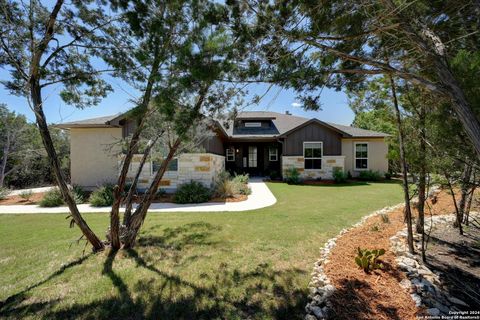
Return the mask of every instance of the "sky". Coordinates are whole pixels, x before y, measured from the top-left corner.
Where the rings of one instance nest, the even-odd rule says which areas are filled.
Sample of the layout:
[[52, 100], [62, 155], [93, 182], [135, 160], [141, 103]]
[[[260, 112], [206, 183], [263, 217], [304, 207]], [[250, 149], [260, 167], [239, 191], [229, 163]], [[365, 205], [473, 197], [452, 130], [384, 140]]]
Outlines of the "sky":
[[[108, 79], [114, 90], [96, 106], [83, 109], [79, 109], [64, 103], [59, 96], [60, 86], [54, 87], [43, 92], [44, 102], [44, 110], [48, 123], [59, 123], [117, 114], [126, 111], [133, 106], [132, 99], [138, 97], [139, 93], [120, 79]], [[250, 105], [243, 110], [270, 111], [284, 113], [288, 111], [295, 115], [311, 118], [317, 118], [324, 121], [347, 125], [352, 123], [354, 115], [348, 105], [347, 97], [343, 92], [339, 92], [325, 88], [322, 92], [320, 100], [322, 107], [322, 111], [304, 111], [296, 99], [296, 95], [294, 91], [284, 89], [273, 86], [257, 105]], [[0, 103], [5, 103], [9, 109], [26, 116], [29, 121], [34, 121], [34, 114], [30, 109], [25, 98], [11, 95], [4, 87], [0, 85]], [[255, 94], [263, 95], [268, 88], [266, 84], [251, 84], [248, 89], [251, 97]], [[5, 80], [10, 75], [4, 70], [0, 70], [0, 79]], [[246, 104], [250, 98], [246, 97]]]

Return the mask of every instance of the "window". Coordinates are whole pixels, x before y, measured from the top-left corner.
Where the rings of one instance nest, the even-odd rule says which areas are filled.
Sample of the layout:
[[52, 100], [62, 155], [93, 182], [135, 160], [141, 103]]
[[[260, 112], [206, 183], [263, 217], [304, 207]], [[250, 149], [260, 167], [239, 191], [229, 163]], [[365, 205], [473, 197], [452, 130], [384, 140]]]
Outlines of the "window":
[[278, 161], [278, 149], [273, 147], [270, 147], [269, 150], [269, 161]]
[[[166, 171], [178, 171], [178, 160], [179, 159], [175, 158], [171, 160], [167, 167]], [[152, 163], [152, 174], [158, 172], [159, 169], [162, 164], [162, 161], [158, 160], [153, 160]]]
[[304, 142], [304, 168], [307, 169], [321, 169], [322, 167], [323, 144], [322, 142]]
[[355, 169], [360, 170], [364, 170], [368, 169], [368, 144], [366, 143], [355, 143]]
[[235, 152], [234, 148], [230, 148], [226, 149], [226, 160], [229, 162], [231, 162], [235, 161]]
[[256, 168], [257, 166], [257, 147], [255, 146], [249, 146], [248, 151], [248, 166], [251, 168]]
[[261, 127], [262, 125], [262, 123], [260, 122], [246, 122], [244, 123], [245, 127]]

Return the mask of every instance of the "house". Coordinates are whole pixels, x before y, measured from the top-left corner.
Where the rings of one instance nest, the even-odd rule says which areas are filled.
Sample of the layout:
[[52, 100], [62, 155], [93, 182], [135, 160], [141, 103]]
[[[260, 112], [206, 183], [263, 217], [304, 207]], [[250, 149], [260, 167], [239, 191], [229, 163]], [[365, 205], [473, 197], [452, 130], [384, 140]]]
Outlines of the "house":
[[[286, 113], [260, 111], [240, 112], [234, 120], [224, 124], [219, 122], [215, 134], [205, 139], [202, 144], [203, 153], [182, 154], [171, 163], [161, 183], [162, 188], [174, 190], [178, 184], [192, 180], [198, 180], [208, 185], [213, 182], [218, 172], [225, 170], [259, 176], [274, 175], [281, 176], [288, 168], [296, 167], [304, 179], [332, 179], [333, 169], [338, 168], [356, 177], [363, 170], [371, 170], [386, 173], [388, 169], [386, 134], [347, 126], [324, 122], [315, 118], [309, 119]], [[133, 132], [135, 123], [126, 119], [122, 114], [60, 124], [56, 127], [70, 130], [71, 152], [71, 182], [86, 188], [92, 188], [107, 182], [115, 182], [118, 174], [121, 153], [117, 141]], [[159, 166], [158, 162], [150, 161], [145, 165], [140, 178], [140, 187], [147, 187]], [[136, 155], [133, 160], [129, 179], [133, 177], [142, 155]]]

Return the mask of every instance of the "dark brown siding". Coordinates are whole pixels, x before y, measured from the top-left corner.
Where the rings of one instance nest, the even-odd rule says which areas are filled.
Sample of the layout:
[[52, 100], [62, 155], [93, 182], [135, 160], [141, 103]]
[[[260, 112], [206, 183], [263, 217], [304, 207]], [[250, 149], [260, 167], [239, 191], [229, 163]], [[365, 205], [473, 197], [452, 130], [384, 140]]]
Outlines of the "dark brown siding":
[[134, 120], [128, 120], [123, 123], [122, 124], [122, 134], [124, 138], [128, 136], [133, 134], [137, 126], [136, 121]]
[[215, 135], [206, 139], [202, 144], [202, 145], [207, 153], [211, 153], [225, 156], [225, 153], [222, 140], [219, 136]]
[[284, 156], [303, 156], [303, 142], [308, 141], [323, 141], [323, 155], [341, 155], [341, 134], [336, 132], [333, 130], [316, 123], [312, 123], [293, 132], [286, 137], [284, 145]]

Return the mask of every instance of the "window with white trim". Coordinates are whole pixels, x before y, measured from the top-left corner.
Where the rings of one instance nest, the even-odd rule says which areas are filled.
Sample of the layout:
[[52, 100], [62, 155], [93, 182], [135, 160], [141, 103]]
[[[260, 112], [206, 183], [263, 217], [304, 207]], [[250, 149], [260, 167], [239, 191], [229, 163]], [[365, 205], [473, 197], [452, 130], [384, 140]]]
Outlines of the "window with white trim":
[[244, 125], [246, 127], [262, 127], [262, 123], [260, 122], [245, 122]]
[[360, 170], [367, 170], [368, 168], [368, 143], [355, 143], [355, 169]]
[[278, 149], [274, 147], [270, 147], [269, 150], [269, 161], [278, 161]]
[[304, 148], [304, 168], [307, 169], [321, 169], [322, 167], [323, 146], [323, 142], [304, 142], [303, 146]]
[[226, 159], [228, 162], [232, 162], [235, 161], [235, 149], [233, 148], [230, 148], [226, 149]]

